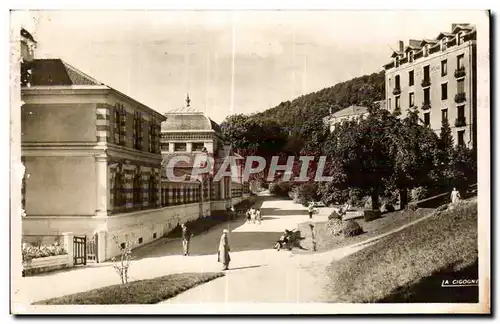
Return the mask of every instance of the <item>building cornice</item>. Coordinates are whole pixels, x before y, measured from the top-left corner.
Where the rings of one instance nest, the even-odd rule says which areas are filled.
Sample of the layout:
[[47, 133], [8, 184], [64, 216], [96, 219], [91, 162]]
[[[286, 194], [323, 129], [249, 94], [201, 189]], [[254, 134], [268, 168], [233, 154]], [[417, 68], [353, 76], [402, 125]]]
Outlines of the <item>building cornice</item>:
[[[162, 114], [130, 97], [116, 90], [105, 85], [70, 85], [66, 86], [41, 86], [21, 87], [21, 97], [25, 104], [39, 104], [62, 103], [107, 103], [111, 105], [115, 103], [112, 97], [126, 102], [135, 108], [141, 111], [152, 115], [160, 121], [165, 121], [167, 118]], [[88, 99], [93, 96], [98, 98]], [[85, 96], [83, 98], [78, 96]]]
[[[472, 40], [463, 43], [463, 44], [457, 46], [449, 47], [446, 50], [437, 52], [421, 58], [417, 59], [410, 63], [400, 64], [399, 68], [394, 67], [386, 69], [386, 72], [395, 72], [416, 66], [421, 65], [426, 62], [434, 60], [442, 56], [445, 56], [450, 54], [467, 48], [476, 44], [476, 40]], [[388, 66], [392, 63], [389, 63], [384, 66]]]

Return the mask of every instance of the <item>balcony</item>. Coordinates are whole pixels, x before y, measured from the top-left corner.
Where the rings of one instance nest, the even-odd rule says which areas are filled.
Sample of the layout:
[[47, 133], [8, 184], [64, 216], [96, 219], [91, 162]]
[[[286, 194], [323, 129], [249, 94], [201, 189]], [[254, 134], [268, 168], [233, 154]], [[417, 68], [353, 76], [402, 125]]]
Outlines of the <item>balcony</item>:
[[425, 87], [429, 87], [431, 84], [430, 78], [426, 78], [422, 80], [421, 85], [421, 86], [425, 88]]
[[422, 105], [421, 109], [425, 111], [426, 110], [432, 109], [431, 108], [431, 106], [430, 102], [423, 102]]
[[458, 117], [455, 121], [455, 127], [462, 127], [466, 126], [466, 121], [465, 117]]
[[394, 88], [392, 93], [394, 94], [392, 95], [397, 95], [401, 94], [401, 90], [400, 87], [396, 87], [397, 88]]
[[393, 112], [392, 115], [396, 117], [400, 116], [401, 114], [401, 110], [400, 108], [396, 108]]
[[460, 78], [465, 76], [466, 74], [465, 67], [459, 67], [461, 68], [457, 68], [454, 73], [455, 78]]
[[462, 103], [466, 101], [466, 96], [465, 92], [460, 92], [455, 95], [455, 99], [454, 99], [457, 104]]

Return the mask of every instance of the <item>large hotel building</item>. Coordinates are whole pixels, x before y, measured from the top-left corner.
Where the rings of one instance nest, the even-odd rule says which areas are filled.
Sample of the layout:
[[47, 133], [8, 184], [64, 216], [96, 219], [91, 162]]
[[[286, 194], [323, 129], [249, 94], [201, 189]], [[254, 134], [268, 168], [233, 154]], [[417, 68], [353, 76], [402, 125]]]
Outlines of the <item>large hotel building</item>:
[[396, 116], [405, 117], [410, 110], [417, 110], [422, 123], [428, 126], [439, 134], [443, 119], [447, 119], [450, 125], [455, 144], [475, 148], [477, 143], [476, 120], [476, 108], [477, 104], [476, 91], [476, 28], [468, 24], [453, 24], [450, 32], [442, 32], [434, 39], [412, 40], [405, 46], [403, 41], [399, 41], [399, 48], [392, 53], [392, 61], [384, 66], [386, 72], [385, 76], [386, 108]]

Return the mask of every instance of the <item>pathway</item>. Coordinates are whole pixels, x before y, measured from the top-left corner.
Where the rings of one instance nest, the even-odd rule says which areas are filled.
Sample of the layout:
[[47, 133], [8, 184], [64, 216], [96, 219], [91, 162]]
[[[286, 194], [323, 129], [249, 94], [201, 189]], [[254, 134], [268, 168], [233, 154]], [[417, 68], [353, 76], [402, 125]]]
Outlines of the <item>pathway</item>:
[[[206, 233], [193, 238], [191, 244], [191, 254], [188, 258], [181, 255], [182, 248], [179, 240], [170, 240], [162, 239], [152, 244], [144, 246], [133, 252], [134, 258], [130, 270], [130, 281], [151, 278], [181, 272], [199, 272], [220, 271], [221, 266], [217, 261], [216, 251], [221, 233], [223, 228], [229, 228], [232, 262], [225, 276], [187, 291], [165, 302], [170, 303], [231, 302], [303, 302], [322, 301], [321, 293], [326, 277], [323, 271], [330, 262], [355, 252], [383, 237], [397, 231], [401, 228], [352, 246], [315, 254], [293, 254], [287, 251], [276, 251], [272, 247], [284, 229], [294, 229], [299, 223], [309, 220], [305, 208], [290, 201], [264, 196], [260, 197], [263, 220], [262, 224], [247, 224], [239, 220], [218, 225]], [[119, 277], [109, 262], [95, 266], [45, 274], [37, 276], [21, 278], [19, 289], [14, 293], [13, 300], [22, 305], [28, 304], [34, 301], [85, 291], [119, 283]], [[312, 217], [314, 221], [325, 221], [332, 208], [320, 208], [320, 213]], [[411, 226], [412, 222], [403, 227]]]

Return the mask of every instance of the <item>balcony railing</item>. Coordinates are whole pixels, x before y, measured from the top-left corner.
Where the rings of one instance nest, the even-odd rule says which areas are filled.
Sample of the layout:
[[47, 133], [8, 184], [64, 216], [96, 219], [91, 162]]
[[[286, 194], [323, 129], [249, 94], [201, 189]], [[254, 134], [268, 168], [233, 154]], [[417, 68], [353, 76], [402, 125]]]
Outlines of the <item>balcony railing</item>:
[[426, 78], [428, 79], [423, 79], [421, 83], [421, 86], [424, 87], [428, 87], [432, 84], [431, 83], [430, 79]]
[[397, 95], [401, 94], [401, 90], [400, 87], [396, 87], [397, 88], [394, 88], [392, 93], [394, 94], [392, 95]]
[[457, 103], [461, 103], [466, 101], [466, 96], [465, 92], [460, 92], [455, 95], [455, 102]]
[[422, 105], [421, 109], [424, 110], [428, 110], [432, 107], [431, 106], [430, 102], [423, 102]]
[[461, 127], [466, 126], [466, 121], [465, 117], [458, 117], [455, 121], [455, 127]]
[[460, 78], [465, 76], [466, 74], [465, 67], [459, 67], [461, 68], [457, 68], [454, 73], [455, 78]]

